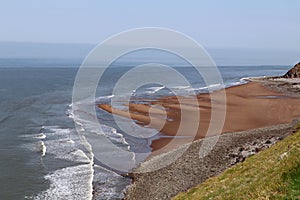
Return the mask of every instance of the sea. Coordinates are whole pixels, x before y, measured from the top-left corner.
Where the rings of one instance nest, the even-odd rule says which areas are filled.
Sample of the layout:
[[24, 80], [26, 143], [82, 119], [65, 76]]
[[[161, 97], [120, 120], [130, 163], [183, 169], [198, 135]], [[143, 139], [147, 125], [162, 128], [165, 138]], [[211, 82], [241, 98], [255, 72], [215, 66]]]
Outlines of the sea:
[[[130, 178], [122, 176], [122, 172], [111, 168], [93, 157], [93, 153], [83, 142], [75, 127], [74, 117], [74, 106], [72, 102], [72, 94], [76, 75], [83, 60], [78, 59], [50, 59], [9, 58], [0, 60], [0, 199], [7, 200], [30, 199], [80, 200], [93, 199], [122, 199], [126, 189], [131, 182]], [[132, 153], [131, 159], [135, 159], [135, 152], [151, 152], [150, 138], [137, 138], [122, 132], [114, 122], [110, 114], [96, 108], [97, 117], [102, 127], [102, 136], [110, 140], [116, 145], [123, 148]], [[292, 66], [218, 66], [224, 82], [224, 88], [246, 83], [243, 78], [249, 77], [272, 76], [282, 75]], [[102, 103], [109, 103], [114, 96], [112, 91], [116, 82], [123, 74], [131, 69], [136, 65], [143, 63], [143, 58], [136, 59], [132, 57], [124, 61], [120, 60], [112, 64], [107, 70], [100, 81], [96, 93], [95, 102], [88, 102], [93, 104]], [[185, 95], [188, 91], [205, 92], [209, 88], [202, 79], [197, 76], [193, 67], [171, 61], [171, 66], [180, 73], [187, 77], [191, 85], [173, 85], [173, 88]], [[148, 97], [152, 98], [167, 95], [172, 95], [169, 89], [159, 84], [148, 84], [133, 92], [136, 97]], [[97, 132], [97, 125], [86, 123], [83, 131]], [[145, 158], [139, 158], [138, 163]], [[78, 112], [85, 113], [83, 109]]]

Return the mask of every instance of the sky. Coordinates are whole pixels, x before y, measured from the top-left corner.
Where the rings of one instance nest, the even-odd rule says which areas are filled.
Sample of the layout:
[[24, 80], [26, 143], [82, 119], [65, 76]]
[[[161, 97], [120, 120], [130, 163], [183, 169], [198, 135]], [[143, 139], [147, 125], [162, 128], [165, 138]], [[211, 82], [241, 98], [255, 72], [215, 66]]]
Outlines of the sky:
[[[99, 0], [82, 1], [78, 0], [28, 0], [24, 1], [14, 0], [0, 1], [0, 57], [9, 57], [29, 55], [33, 54], [40, 56], [48, 55], [48, 51], [59, 54], [67, 51], [73, 55], [83, 55], [82, 51], [87, 52], [92, 48], [77, 46], [82, 49], [72, 53], [73, 46], [66, 47], [54, 46], [50, 48], [29, 45], [18, 46], [19, 53], [15, 50], [16, 44], [9, 45], [5, 42], [19, 42], [65, 44], [89, 44], [96, 45], [111, 36], [130, 29], [146, 27], [161, 27], [176, 30], [192, 38], [207, 49], [215, 49], [211, 54], [219, 56], [217, 59], [227, 60], [236, 58], [237, 52], [241, 54], [246, 63], [256, 58], [257, 63], [266, 64], [274, 63], [283, 64], [293, 64], [298, 61], [300, 53], [300, 28], [299, 24], [300, 20], [299, 10], [300, 6], [300, 0], [189, 0], [185, 1], [173, 0], [153, 0], [149, 1], [131, 0], [122, 1], [112, 0], [107, 1]], [[225, 50], [228, 56], [224, 56], [218, 49]], [[29, 47], [32, 47], [31, 51], [23, 51]]]
[[17, 0], [12, 0], [0, 2], [0, 41], [44, 42], [49, 43], [98, 43], [110, 36], [129, 29], [144, 27], [162, 27], [177, 30], [193, 38], [202, 45], [213, 48], [246, 48], [285, 49], [294, 50], [299, 48], [300, 38], [299, 14], [300, 0], [247, 0], [243, 1], [237, 0], [218, 0], [202, 1], [196, 0], [192, 1], [160, 0], [143, 1], [137, 0], [120, 1], [114, 0], [107, 1], [95, 0], [84, 1], [74, 0], [51, 0], [46, 1], [34, 0], [21, 1]]

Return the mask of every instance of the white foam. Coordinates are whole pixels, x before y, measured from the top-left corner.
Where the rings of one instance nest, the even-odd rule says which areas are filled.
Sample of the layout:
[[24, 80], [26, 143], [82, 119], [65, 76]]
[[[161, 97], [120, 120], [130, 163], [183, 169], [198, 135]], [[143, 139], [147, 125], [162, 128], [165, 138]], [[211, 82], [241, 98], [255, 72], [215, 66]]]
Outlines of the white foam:
[[[88, 149], [98, 156], [101, 155], [100, 157], [97, 157], [98, 160], [110, 166], [112, 165], [123, 168], [121, 169], [124, 170], [126, 169], [122, 166], [130, 166], [128, 167], [134, 166], [135, 160], [135, 154], [131, 151], [131, 147], [122, 134], [117, 132], [117, 130], [113, 128], [106, 125], [100, 124], [96, 121], [95, 123], [94, 117], [91, 113], [87, 112], [88, 108], [87, 110], [86, 104], [76, 104], [76, 106], [73, 105], [74, 120], [78, 126], [79, 123], [80, 125], [77, 130], [82, 141], [86, 148]], [[125, 163], [129, 163], [128, 165], [123, 164]], [[92, 110], [89, 112], [93, 112]], [[119, 153], [122, 152], [122, 154]]]
[[58, 170], [52, 173], [45, 176], [45, 179], [50, 181], [50, 188], [34, 197], [34, 199], [39, 200], [51, 199], [60, 200], [66, 200], [85, 199], [87, 200], [92, 199], [92, 185], [91, 181], [93, 178], [93, 170], [92, 163], [87, 164], [69, 167]]
[[[72, 161], [74, 166], [72, 166], [57, 170], [45, 176], [45, 179], [50, 181], [50, 188], [34, 197], [34, 199], [92, 199], [92, 186], [94, 170], [93, 167], [93, 152], [91, 152], [91, 148], [82, 144], [89, 145], [84, 143], [79, 133], [77, 133], [75, 129], [66, 128], [58, 126], [43, 126], [41, 130], [42, 134], [35, 135], [38, 139], [42, 139], [44, 141], [39, 141], [40, 152], [42, 153], [42, 157], [49, 155], [62, 160]], [[67, 113], [70, 118], [77, 118], [75, 123], [80, 124], [81, 130], [85, 132], [85, 134], [93, 133], [102, 134], [116, 143], [122, 148], [124, 148], [129, 151], [130, 147], [126, 141], [122, 134], [118, 133], [117, 130], [109, 126], [101, 125], [99, 130], [99, 124], [94, 124], [89, 121], [90, 113], [85, 112], [85, 104], [78, 105], [70, 104]], [[106, 180], [102, 183], [104, 192], [101, 196], [114, 198], [115, 197], [122, 194], [122, 192], [119, 193], [119, 186], [117, 186], [110, 180], [122, 182], [123, 181], [122, 177], [118, 175], [112, 176], [109, 175], [110, 178]], [[108, 176], [111, 172], [107, 169], [106, 175], [102, 174], [103, 177]], [[74, 108], [82, 110], [76, 110], [76, 115], [74, 115]], [[81, 118], [83, 114], [85, 117]], [[47, 155], [46, 154], [46, 148], [47, 150]]]
[[74, 152], [70, 152], [70, 154], [75, 156], [82, 157], [86, 157], [86, 154], [81, 150], [75, 150]]
[[268, 76], [258, 76], [256, 77], [244, 77], [239, 80], [242, 82], [247, 82], [252, 80], [250, 79], [257, 79], [261, 78], [265, 78]]
[[[45, 127], [45, 133], [48, 137], [47, 138], [49, 139], [44, 141], [44, 145], [47, 147], [47, 151], [53, 155], [57, 158], [71, 161], [85, 163], [90, 162], [89, 158], [80, 148], [81, 141], [78, 135], [75, 131], [68, 128], [61, 128], [54, 126], [47, 126], [49, 127]], [[76, 153], [73, 152], [78, 152]]]
[[50, 131], [52, 131], [56, 134], [69, 134], [71, 131], [71, 129], [67, 128], [60, 128], [57, 126], [52, 126], [50, 127], [51, 126], [47, 127]]
[[[199, 87], [197, 88], [189, 86], [175, 86], [170, 88], [179, 95], [189, 95], [196, 94], [194, 93], [202, 90], [208, 90], [212, 91], [217, 90], [224, 88], [224, 85], [222, 84], [211, 84], [211, 85]], [[173, 92], [169, 92], [170, 94]]]
[[191, 88], [191, 86], [175, 86], [170, 88], [175, 89], [179, 89], [179, 90]]
[[37, 144], [37, 148], [40, 153], [41, 151], [41, 156], [44, 157], [46, 153], [47, 148], [46, 147], [43, 141], [39, 141]]
[[40, 134], [34, 135], [34, 138], [39, 139], [45, 139], [46, 137], [47, 136], [43, 133], [38, 133]]
[[157, 87], [150, 87], [146, 89], [151, 91], [145, 92], [151, 94], [152, 94], [156, 93], [161, 90], [165, 88], [164, 86], [161, 86]]
[[121, 133], [118, 133], [117, 130], [112, 127], [96, 123], [96, 124], [91, 121], [87, 120], [90, 116], [91, 118], [93, 116], [89, 113], [83, 112], [82, 109], [79, 108], [79, 106], [76, 107], [73, 104], [73, 111], [72, 111], [74, 114], [74, 110], [75, 108], [78, 110], [75, 110], [77, 116], [73, 115], [72, 116], [77, 125], [78, 125], [82, 128], [81, 129], [80, 131], [87, 132], [85, 133], [90, 132], [106, 136], [106, 137], [112, 141], [119, 143], [120, 146], [126, 146], [127, 150], [131, 149], [130, 148], [130, 145], [128, 144], [126, 140]]
[[241, 85], [248, 83], [249, 82], [245, 79], [240, 79], [240, 81], [234, 82], [227, 84], [226, 83], [226, 88], [229, 87]]
[[72, 129], [66, 128], [62, 128], [58, 126], [42, 126], [43, 133], [47, 136], [44, 141], [39, 141], [38, 145], [43, 158], [46, 154], [46, 146], [47, 148], [47, 154], [51, 154], [56, 158], [63, 160], [71, 161], [77, 164], [76, 166], [71, 166], [61, 169], [57, 170], [46, 175], [45, 179], [50, 181], [50, 188], [44, 191], [33, 197], [35, 199], [65, 199], [71, 199], [69, 200], [78, 199], [92, 199], [92, 189], [93, 173], [94, 173], [92, 165], [93, 165], [93, 155], [90, 151], [90, 159], [87, 154], [89, 152], [84, 152], [83, 147], [79, 138], [78, 134]]
[[220, 84], [211, 84], [211, 85], [199, 88], [197, 89], [200, 90], [208, 89], [213, 90], [217, 90], [222, 88], [224, 87]]
[[65, 141], [68, 143], [74, 144], [75, 142], [75, 141], [70, 139], [70, 140]]
[[110, 99], [114, 97], [116, 95], [113, 94], [111, 95], [103, 96], [96, 98], [96, 102], [97, 101], [105, 99]]

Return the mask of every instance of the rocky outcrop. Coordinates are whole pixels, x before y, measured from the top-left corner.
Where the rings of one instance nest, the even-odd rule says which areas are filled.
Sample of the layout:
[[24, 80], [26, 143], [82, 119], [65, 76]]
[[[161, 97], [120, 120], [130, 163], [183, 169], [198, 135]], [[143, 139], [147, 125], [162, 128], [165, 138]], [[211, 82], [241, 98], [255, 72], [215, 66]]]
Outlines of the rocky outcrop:
[[284, 75], [283, 78], [300, 78], [300, 62], [297, 64]]

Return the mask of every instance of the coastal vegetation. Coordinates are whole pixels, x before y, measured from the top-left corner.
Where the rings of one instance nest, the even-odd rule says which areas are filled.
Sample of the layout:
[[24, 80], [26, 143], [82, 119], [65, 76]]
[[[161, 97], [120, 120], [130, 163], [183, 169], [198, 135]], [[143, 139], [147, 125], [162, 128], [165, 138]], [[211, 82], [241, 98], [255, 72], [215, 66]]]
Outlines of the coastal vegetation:
[[268, 149], [248, 158], [242, 163], [238, 164], [215, 177], [209, 179], [203, 183], [189, 190], [185, 193], [180, 193], [174, 198], [175, 200], [192, 199], [272, 199], [300, 199], [300, 130], [300, 124], [298, 124], [295, 133], [289, 136]]

